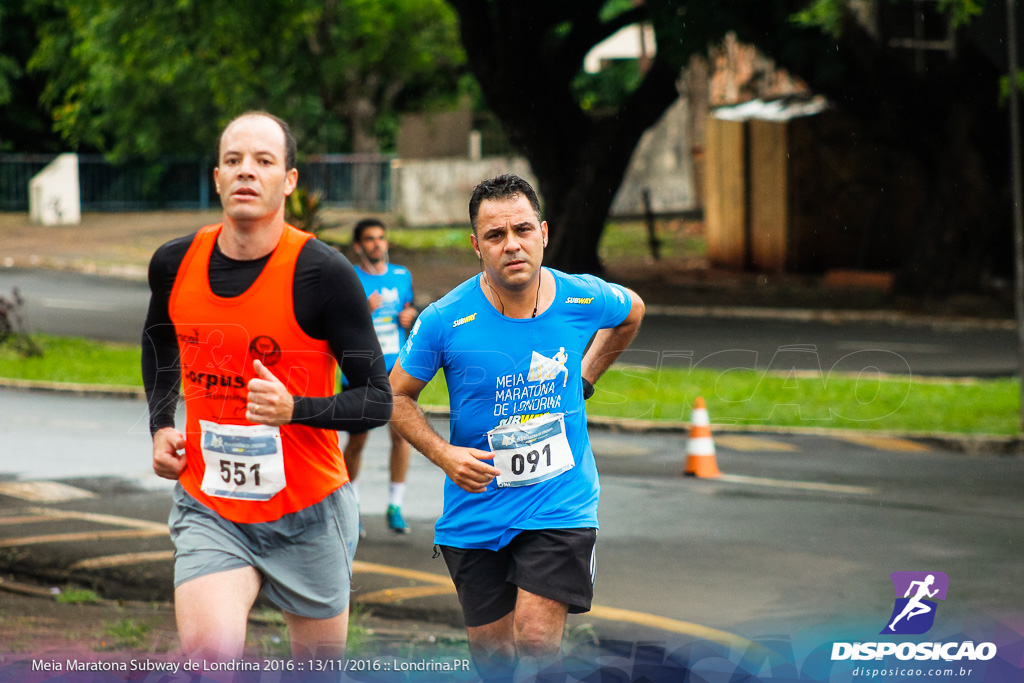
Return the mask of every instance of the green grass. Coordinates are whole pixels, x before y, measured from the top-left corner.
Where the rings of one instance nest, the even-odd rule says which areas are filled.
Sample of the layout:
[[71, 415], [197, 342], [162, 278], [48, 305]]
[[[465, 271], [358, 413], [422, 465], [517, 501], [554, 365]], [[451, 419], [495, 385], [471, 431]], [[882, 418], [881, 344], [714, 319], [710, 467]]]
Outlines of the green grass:
[[[598, 250], [600, 258], [607, 262], [628, 259], [644, 259], [650, 255], [646, 223], [639, 221], [611, 222], [606, 225]], [[659, 257], [664, 258], [694, 258], [703, 256], [706, 252], [706, 241], [701, 237], [688, 234], [685, 229], [686, 225], [683, 221], [672, 221], [656, 220], [655, 232], [660, 244]]]
[[59, 337], [39, 334], [32, 337], [44, 351], [41, 357], [22, 358], [7, 345], [0, 345], [0, 377], [19, 379], [69, 383], [102, 384], [142, 387], [141, 370], [141, 350], [139, 345], [101, 343], [79, 338]]
[[[413, 228], [392, 227], [388, 231], [388, 240], [392, 246], [412, 251], [456, 250], [469, 252], [470, 244], [469, 238], [470, 230], [468, 226], [451, 227]], [[608, 260], [645, 258], [649, 253], [648, 238], [646, 225], [643, 221], [607, 222], [599, 247], [599, 253], [602, 259]], [[656, 225], [656, 234], [661, 244], [660, 254], [663, 258], [694, 257], [702, 256], [707, 251], [703, 237], [687, 234], [684, 221], [673, 221], [657, 220]], [[322, 232], [320, 236], [332, 242], [348, 246], [351, 242], [351, 229], [332, 228]]]
[[152, 625], [139, 623], [129, 618], [124, 618], [114, 622], [109, 622], [105, 624], [103, 635], [104, 639], [100, 646], [99, 650], [136, 649], [141, 649], [145, 647], [147, 637], [152, 630]]
[[[723, 370], [670, 368], [654, 369], [615, 365], [601, 378], [594, 396], [587, 403], [588, 415], [623, 420], [643, 420], [689, 422], [695, 398], [704, 397], [713, 423], [724, 424], [933, 432], [950, 432], [1008, 435], [1019, 434], [1019, 382], [1015, 379], [976, 380], [888, 378], [875, 375], [853, 376], [787, 376], [747, 370]], [[420, 404], [445, 406], [449, 403], [443, 375], [439, 373], [421, 394]]]
[[374, 637], [367, 624], [372, 613], [366, 606], [353, 603], [350, 610], [350, 617], [347, 634], [346, 649], [350, 656], [366, 652], [370, 647]]
[[[949, 432], [1014, 435], [1019, 433], [1019, 382], [1016, 378], [967, 380], [881, 376], [866, 372], [859, 376], [847, 375], [771, 374], [757, 371], [672, 368], [652, 369], [618, 364], [604, 375], [587, 407], [589, 415], [616, 419], [689, 422], [695, 398], [704, 397], [713, 423], [790, 427], [810, 427], [931, 432]], [[45, 352], [41, 358], [21, 358], [5, 347], [0, 347], [0, 377], [73, 383], [141, 386], [139, 347], [39, 335], [37, 339]], [[443, 375], [439, 374], [425, 389], [419, 401], [424, 405], [447, 406], [448, 400]]]
[[99, 601], [99, 595], [95, 592], [89, 589], [83, 589], [69, 588], [60, 592], [56, 597], [56, 602], [64, 604], [91, 604]]
[[[459, 227], [413, 228], [393, 227], [389, 229], [387, 235], [390, 245], [409, 250], [420, 251], [463, 249], [469, 252], [470, 246], [470, 230], [468, 225]], [[334, 228], [323, 231], [321, 236], [335, 243], [347, 246], [352, 243], [352, 236], [351, 229]]]

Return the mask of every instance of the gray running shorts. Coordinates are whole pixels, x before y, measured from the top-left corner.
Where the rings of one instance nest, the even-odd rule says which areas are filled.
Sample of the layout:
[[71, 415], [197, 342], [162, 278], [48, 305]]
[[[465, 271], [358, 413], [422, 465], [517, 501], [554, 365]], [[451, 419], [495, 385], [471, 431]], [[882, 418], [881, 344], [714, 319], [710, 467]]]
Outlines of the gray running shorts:
[[358, 508], [350, 485], [344, 485], [316, 504], [271, 522], [246, 524], [229, 521], [192, 497], [178, 484], [175, 489], [169, 520], [170, 534], [175, 546], [175, 587], [205, 575], [250, 566], [258, 570], [263, 578], [263, 594], [275, 605], [286, 612], [307, 618], [326, 619], [340, 615], [349, 604], [353, 560], [358, 540]]

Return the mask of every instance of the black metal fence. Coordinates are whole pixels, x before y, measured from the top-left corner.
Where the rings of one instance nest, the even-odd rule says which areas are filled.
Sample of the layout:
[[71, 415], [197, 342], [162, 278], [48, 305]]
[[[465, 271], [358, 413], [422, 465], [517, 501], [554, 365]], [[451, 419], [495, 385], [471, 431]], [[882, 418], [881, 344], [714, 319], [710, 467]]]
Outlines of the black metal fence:
[[[154, 161], [113, 164], [100, 155], [79, 155], [79, 182], [82, 211], [118, 211], [164, 209], [206, 209], [217, 204], [212, 175], [213, 162], [190, 158], [161, 158]], [[298, 165], [300, 186], [321, 192], [325, 206], [382, 212], [391, 210], [391, 179], [392, 157], [387, 155], [349, 155], [333, 154], [308, 157]], [[55, 155], [0, 155], [0, 211], [29, 211], [29, 184], [32, 178], [54, 159]]]

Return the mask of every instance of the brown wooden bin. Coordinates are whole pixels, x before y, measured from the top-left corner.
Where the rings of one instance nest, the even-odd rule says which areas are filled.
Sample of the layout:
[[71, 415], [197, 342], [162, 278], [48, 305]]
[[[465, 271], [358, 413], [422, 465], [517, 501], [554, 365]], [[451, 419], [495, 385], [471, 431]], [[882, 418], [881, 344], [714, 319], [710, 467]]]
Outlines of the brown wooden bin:
[[708, 259], [716, 267], [767, 272], [815, 273], [837, 268], [856, 269], [884, 269], [908, 249], [909, 234], [879, 234], [879, 212], [887, 210], [887, 199], [876, 181], [884, 171], [881, 161], [869, 151], [858, 147], [855, 133], [837, 114], [827, 112], [780, 121], [757, 119], [735, 121], [709, 116], [706, 131], [705, 181], [705, 225]]

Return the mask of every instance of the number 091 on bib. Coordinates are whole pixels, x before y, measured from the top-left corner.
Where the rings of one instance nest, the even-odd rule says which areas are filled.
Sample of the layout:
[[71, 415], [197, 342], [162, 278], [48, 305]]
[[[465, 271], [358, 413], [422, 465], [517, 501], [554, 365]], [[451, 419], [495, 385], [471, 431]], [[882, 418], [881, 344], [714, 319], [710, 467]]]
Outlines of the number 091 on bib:
[[551, 413], [520, 424], [499, 426], [487, 433], [490, 449], [495, 453], [494, 465], [501, 473], [495, 480], [499, 488], [526, 486], [539, 483], [557, 476], [574, 467], [575, 461], [565, 434], [564, 413]]

